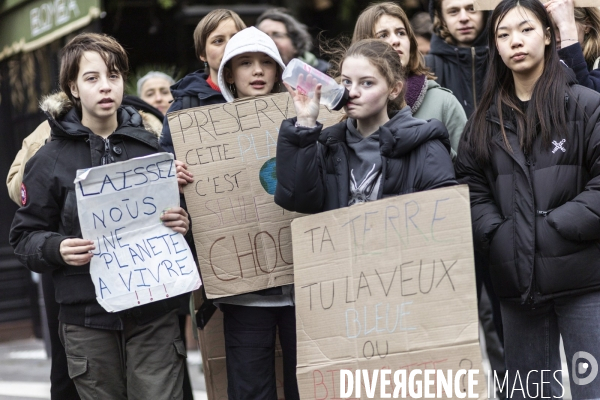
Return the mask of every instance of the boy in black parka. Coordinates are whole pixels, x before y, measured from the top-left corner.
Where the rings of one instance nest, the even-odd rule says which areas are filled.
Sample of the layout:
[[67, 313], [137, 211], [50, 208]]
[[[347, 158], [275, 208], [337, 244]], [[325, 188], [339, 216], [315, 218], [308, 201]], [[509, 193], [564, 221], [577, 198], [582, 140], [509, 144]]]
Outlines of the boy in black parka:
[[[59, 304], [60, 337], [66, 351], [69, 371], [82, 398], [139, 399], [180, 399], [182, 395], [182, 375], [185, 350], [180, 336], [177, 316], [178, 298], [174, 297], [116, 313], [108, 313], [97, 303], [89, 269], [94, 243], [82, 238], [73, 181], [77, 170], [154, 154], [160, 151], [157, 133], [146, 130], [142, 116], [132, 107], [122, 106], [124, 81], [129, 68], [126, 52], [112, 37], [87, 33], [77, 36], [65, 46], [61, 62], [60, 85], [63, 92], [50, 96], [42, 101], [41, 108], [45, 112], [52, 130], [51, 140], [36, 153], [26, 165], [21, 191], [21, 208], [16, 212], [10, 234], [10, 242], [20, 260], [32, 271], [52, 273], [56, 289], [56, 299]], [[189, 227], [188, 214], [180, 207], [173, 207], [161, 216], [164, 225], [184, 235]]]

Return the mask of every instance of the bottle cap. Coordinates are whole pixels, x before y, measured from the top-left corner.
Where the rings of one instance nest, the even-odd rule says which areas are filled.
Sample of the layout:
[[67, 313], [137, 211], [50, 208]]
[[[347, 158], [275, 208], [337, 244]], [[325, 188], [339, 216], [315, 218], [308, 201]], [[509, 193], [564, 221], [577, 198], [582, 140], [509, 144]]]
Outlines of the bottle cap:
[[344, 88], [344, 92], [338, 103], [333, 109], [334, 111], [338, 111], [341, 109], [348, 103], [349, 99], [349, 92], [347, 88]]

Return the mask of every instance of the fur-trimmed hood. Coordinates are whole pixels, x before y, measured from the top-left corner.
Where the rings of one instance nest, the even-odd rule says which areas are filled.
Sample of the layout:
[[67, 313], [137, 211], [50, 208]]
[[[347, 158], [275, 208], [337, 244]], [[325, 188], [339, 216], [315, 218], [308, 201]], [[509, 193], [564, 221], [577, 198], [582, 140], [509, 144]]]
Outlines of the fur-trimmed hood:
[[[43, 97], [40, 103], [40, 108], [46, 115], [53, 130], [53, 135], [59, 135], [64, 134], [73, 136], [88, 135], [92, 132], [89, 129], [81, 124], [81, 117], [66, 94], [62, 91]], [[153, 115], [126, 105], [122, 105], [117, 111], [117, 116], [119, 124], [119, 129], [123, 127], [142, 127], [147, 131], [157, 138], [160, 138], [162, 127], [161, 121]]]
[[66, 94], [67, 93], [62, 92], [58, 92], [43, 97], [39, 104], [40, 108], [46, 115], [51, 117], [56, 120], [57, 120], [64, 116], [69, 110], [73, 108], [73, 105]]

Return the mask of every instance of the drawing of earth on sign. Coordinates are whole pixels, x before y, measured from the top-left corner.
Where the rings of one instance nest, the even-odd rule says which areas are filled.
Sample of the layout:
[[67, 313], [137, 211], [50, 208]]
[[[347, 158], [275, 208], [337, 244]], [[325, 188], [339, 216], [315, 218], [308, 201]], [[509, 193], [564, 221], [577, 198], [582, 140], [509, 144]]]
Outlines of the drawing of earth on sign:
[[277, 182], [276, 173], [276, 158], [274, 157], [265, 162], [261, 168], [259, 174], [260, 183], [266, 192], [271, 195], [274, 195]]

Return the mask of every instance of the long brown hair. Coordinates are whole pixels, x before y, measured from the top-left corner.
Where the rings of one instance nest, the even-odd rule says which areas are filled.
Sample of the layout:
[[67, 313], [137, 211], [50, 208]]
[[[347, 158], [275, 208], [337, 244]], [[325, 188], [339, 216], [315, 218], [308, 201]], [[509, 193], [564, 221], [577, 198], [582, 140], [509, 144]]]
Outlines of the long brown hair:
[[[546, 9], [539, 0], [502, 0], [495, 8], [488, 23], [489, 65], [481, 102], [473, 115], [468, 121], [458, 152], [464, 147], [475, 154], [475, 158], [482, 164], [489, 162], [490, 146], [492, 142], [493, 123], [486, 120], [488, 110], [494, 107], [499, 117], [503, 142], [509, 151], [514, 151], [508, 142], [503, 123], [504, 119], [503, 110], [514, 109], [517, 125], [517, 133], [521, 150], [531, 152], [535, 138], [539, 133], [546, 147], [550, 145], [553, 133], [557, 132], [561, 135], [567, 134], [566, 123], [565, 93], [570, 93], [565, 67], [561, 65], [556, 49], [556, 42], [554, 28]], [[496, 32], [498, 25], [508, 12], [519, 6], [531, 12], [540, 22], [544, 31], [549, 30], [551, 44], [545, 46], [543, 71], [534, 86], [526, 112], [521, 111], [515, 89], [514, 78], [511, 71], [502, 60], [496, 45]]]
[[[338, 82], [344, 62], [348, 57], [364, 57], [375, 67], [384, 78], [389, 88], [391, 88], [399, 82], [405, 83], [406, 78], [405, 69], [401, 64], [400, 58], [396, 51], [387, 43], [378, 39], [364, 39], [350, 45], [347, 49], [338, 41], [337, 52], [329, 52], [332, 57], [330, 62], [333, 67], [329, 70]], [[398, 111], [406, 105], [404, 94], [406, 89], [406, 85], [404, 85], [401, 93], [393, 100], [388, 99], [387, 108], [388, 114]]]
[[423, 56], [418, 50], [417, 40], [409, 20], [403, 9], [397, 4], [390, 2], [385, 2], [371, 5], [362, 12], [358, 18], [355, 27], [352, 39], [352, 44], [364, 39], [375, 39], [375, 26], [382, 16], [387, 15], [397, 18], [403, 22], [410, 41], [410, 55], [408, 64], [405, 71], [409, 75], [426, 75], [428, 79], [434, 79], [435, 77], [426, 66]]
[[576, 7], [574, 11], [575, 20], [578, 24], [585, 25], [590, 31], [584, 35], [584, 42], [582, 46], [584, 57], [588, 65], [588, 69], [591, 69], [595, 61], [600, 55], [600, 12], [597, 8], [591, 7], [582, 8]]

